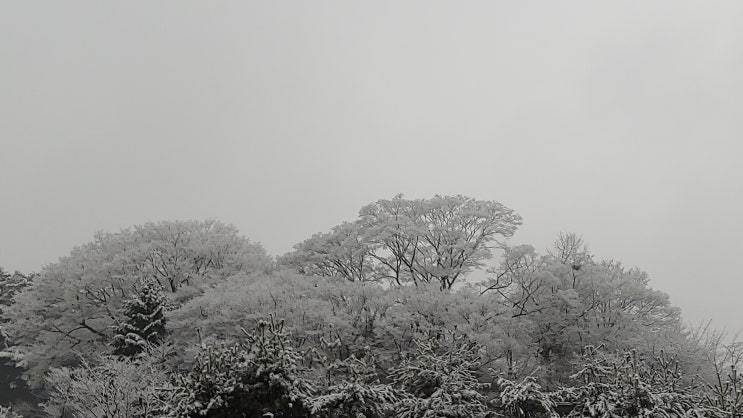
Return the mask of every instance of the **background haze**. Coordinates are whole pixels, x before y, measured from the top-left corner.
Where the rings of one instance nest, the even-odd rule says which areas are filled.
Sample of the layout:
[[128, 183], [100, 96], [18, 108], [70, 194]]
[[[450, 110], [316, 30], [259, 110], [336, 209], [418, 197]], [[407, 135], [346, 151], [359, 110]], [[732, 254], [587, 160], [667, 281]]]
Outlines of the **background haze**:
[[355, 217], [361, 205], [402, 192], [409, 197], [455, 194], [502, 202], [524, 216], [524, 225], [512, 241], [546, 249], [561, 230], [580, 233], [598, 257], [612, 257], [650, 272], [652, 286], [668, 292], [690, 322], [711, 318], [717, 326], [741, 329], [743, 277], [739, 264], [743, 226], [743, 170], [740, 166], [743, 99], [743, 2], [724, 2], [471, 2], [194, 2], [184, 0], [155, 2], [2, 2], [0, 10], [0, 266], [31, 273], [91, 239], [96, 230], [114, 231], [151, 220], [213, 217], [233, 224], [276, 256], [314, 233]]

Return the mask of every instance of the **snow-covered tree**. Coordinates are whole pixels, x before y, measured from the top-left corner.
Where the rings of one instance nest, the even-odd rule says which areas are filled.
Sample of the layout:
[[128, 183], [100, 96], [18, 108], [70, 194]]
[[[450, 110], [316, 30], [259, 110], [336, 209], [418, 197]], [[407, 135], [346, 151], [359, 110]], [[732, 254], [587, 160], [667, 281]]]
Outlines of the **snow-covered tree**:
[[511, 237], [521, 223], [521, 217], [512, 210], [495, 201], [481, 201], [462, 196], [435, 196], [430, 199], [406, 200], [400, 195], [391, 200], [381, 200], [362, 208], [357, 222], [340, 224], [327, 234], [319, 234], [296, 246], [294, 251], [281, 258], [280, 263], [304, 273], [343, 277], [349, 280], [356, 280], [372, 278], [385, 279], [397, 284], [435, 281], [444, 289], [450, 289], [458, 279], [473, 270], [484, 266], [484, 262], [492, 256], [491, 248], [494, 239]]
[[631, 416], [636, 417], [717, 417], [717, 411], [705, 405], [698, 388], [681, 385], [681, 372], [673, 355], [662, 352], [652, 358], [642, 359], [636, 350], [631, 350], [620, 356], [605, 352], [599, 348], [587, 347], [577, 364], [578, 372], [571, 377], [583, 383], [573, 387], [562, 388], [551, 395], [554, 400], [569, 402], [576, 405], [569, 417], [592, 417], [603, 418]]
[[73, 249], [70, 255], [44, 267], [28, 287], [15, 296], [16, 303], [7, 309], [6, 316], [10, 321], [5, 328], [15, 344], [11, 349], [15, 359], [27, 366], [27, 376], [34, 385], [42, 385], [44, 372], [51, 366], [74, 365], [78, 358], [72, 352], [79, 353], [91, 359], [103, 351], [110, 342], [119, 311], [133, 290], [134, 285], [143, 279], [152, 279], [162, 285], [169, 297], [181, 303], [229, 277], [239, 273], [253, 273], [271, 268], [271, 260], [260, 246], [239, 235], [235, 227], [214, 221], [176, 221], [144, 224], [116, 233], [98, 233], [93, 241]]
[[425, 243], [420, 239], [424, 232], [420, 224], [416, 222], [419, 204], [414, 200], [405, 199], [400, 194], [391, 199], [382, 199], [362, 207], [359, 213], [359, 222], [363, 227], [364, 234], [370, 243], [371, 257], [376, 261], [375, 270], [379, 277], [398, 285], [411, 282], [416, 283], [425, 280], [419, 268], [419, 262], [423, 257], [422, 253]]
[[400, 388], [410, 395], [401, 399], [397, 406], [397, 416], [401, 418], [432, 418], [436, 417], [469, 418], [484, 417], [487, 412], [487, 400], [482, 391], [490, 385], [480, 382], [475, 374], [480, 365], [481, 346], [463, 337], [455, 337], [449, 347], [442, 347], [437, 340], [421, 341], [416, 340], [416, 351], [406, 356], [399, 366], [390, 371], [390, 378], [393, 386]]
[[150, 350], [139, 357], [136, 361], [118, 356], [106, 356], [98, 358], [94, 365], [83, 358], [80, 365], [74, 368], [52, 368], [46, 379], [49, 390], [48, 399], [44, 405], [44, 410], [48, 416], [58, 417], [67, 416], [82, 418], [142, 418], [160, 416], [165, 416], [169, 411], [181, 389], [174, 385], [168, 370], [163, 367], [163, 356], [167, 351]]
[[335, 227], [328, 233], [320, 233], [294, 246], [295, 251], [282, 257], [279, 262], [303, 274], [340, 278], [350, 281], [364, 281], [376, 279], [371, 261], [371, 250], [363, 235], [360, 224], [346, 222]]
[[[377, 373], [375, 360], [368, 346], [365, 355], [358, 359], [354, 354], [344, 359], [333, 358], [326, 355], [321, 355], [319, 360], [333, 382], [320, 395], [313, 398], [311, 402], [311, 410], [313, 417], [324, 418], [383, 418], [393, 416], [397, 406], [405, 394], [387, 383], [381, 383]], [[338, 347], [339, 340], [327, 343], [323, 340], [322, 345], [326, 352]], [[331, 377], [335, 371], [335, 378]]]
[[[566, 383], [572, 367], [570, 361], [587, 344], [602, 345], [613, 351], [623, 351], [635, 348], [647, 355], [654, 350], [678, 346], [679, 332], [683, 333], [678, 309], [672, 306], [667, 295], [650, 287], [647, 274], [636, 268], [626, 269], [620, 263], [612, 260], [596, 261], [586, 248], [581, 239], [574, 234], [560, 234], [553, 249], [545, 255], [538, 254], [532, 246], [504, 246], [504, 255], [499, 267], [489, 270], [490, 276], [481, 285], [481, 294], [493, 293], [499, 297], [504, 308], [510, 311], [511, 320], [518, 320], [529, 334], [522, 342], [536, 345], [543, 373], [548, 374], [553, 383]], [[674, 330], [675, 338], [661, 338], [662, 330]]]
[[288, 417], [309, 417], [309, 402], [313, 389], [303, 377], [299, 367], [302, 355], [294, 350], [291, 340], [284, 330], [283, 322], [261, 321], [254, 332], [245, 332], [246, 339], [244, 343], [227, 346], [214, 345], [203, 349], [198, 355], [195, 367], [188, 375], [182, 378], [181, 386], [183, 391], [174, 405], [173, 416], [186, 417], [250, 418], [259, 416]]
[[739, 373], [737, 366], [731, 365], [724, 375], [719, 370], [717, 380], [707, 385], [708, 390], [705, 398], [706, 404], [718, 411], [721, 415], [734, 417], [743, 416], [743, 378]]
[[18, 414], [14, 411], [13, 411], [11, 407], [5, 407], [1, 405], [0, 406], [0, 418], [23, 418]]
[[740, 371], [743, 366], [743, 343], [738, 341], [728, 341], [729, 337], [726, 332], [705, 329], [703, 337], [709, 362], [712, 366], [712, 372], [704, 381], [705, 392], [704, 396], [705, 404], [718, 411], [721, 416], [743, 416], [743, 378]]
[[145, 280], [136, 287], [131, 297], [125, 302], [122, 310], [124, 318], [115, 330], [113, 340], [114, 354], [133, 358], [145, 351], [147, 345], [161, 343], [166, 334], [164, 310], [165, 300], [160, 285], [152, 280]]
[[387, 302], [383, 296], [384, 290], [375, 283], [354, 283], [322, 277], [310, 277], [287, 271], [280, 271], [269, 275], [235, 276], [188, 302], [178, 309], [169, 313], [169, 339], [180, 352], [177, 360], [182, 364], [191, 364], [200, 339], [205, 343], [217, 342], [229, 344], [241, 342], [244, 337], [239, 326], [249, 329], [255, 328], [260, 320], [271, 315], [284, 320], [284, 330], [290, 334], [295, 347], [305, 351], [320, 345], [320, 338], [339, 339], [344, 356], [366, 344], [359, 336], [366, 332], [375, 333], [377, 322]]
[[[31, 278], [17, 271], [12, 274], [7, 272], [0, 266], [0, 307], [11, 305], [14, 295], [30, 284]], [[0, 314], [3, 312], [0, 309]]]
[[25, 288], [30, 284], [32, 277], [29, 277], [17, 271], [11, 274], [5, 271], [0, 266], [0, 402], [5, 402], [12, 399], [19, 400], [28, 398], [33, 399], [27, 387], [21, 379], [23, 368], [17, 367], [12, 355], [4, 354], [1, 352], [8, 349], [13, 344], [5, 329], [8, 325], [9, 319], [5, 315], [5, 310], [14, 303], [14, 296]]
[[12, 274], [5, 272], [0, 266], [0, 350], [6, 348], [8, 344], [7, 335], [4, 330], [4, 323], [8, 322], [4, 314], [4, 309], [13, 304], [13, 299], [15, 295], [29, 285], [30, 281], [28, 277], [17, 271]]
[[313, 399], [311, 409], [313, 417], [324, 418], [344, 418], [348, 417], [359, 418], [378, 418], [393, 417], [400, 402], [400, 394], [390, 384], [354, 382], [344, 381], [328, 388], [326, 393]]
[[485, 261], [492, 257], [490, 244], [499, 237], [510, 238], [521, 224], [521, 217], [511, 209], [493, 201], [481, 201], [460, 195], [454, 196], [436, 196], [430, 199], [417, 201], [416, 223], [421, 227], [422, 233], [420, 239], [426, 244], [424, 256], [418, 264], [425, 277], [430, 277], [438, 281], [443, 289], [450, 289], [459, 278], [474, 269], [483, 267]]
[[556, 404], [550, 397], [549, 393], [543, 390], [535, 377], [530, 375], [519, 381], [513, 381], [503, 377], [498, 378], [497, 385], [500, 391], [499, 396], [495, 403], [498, 409], [509, 417], [519, 418], [534, 417], [546, 417], [556, 416], [555, 408]]

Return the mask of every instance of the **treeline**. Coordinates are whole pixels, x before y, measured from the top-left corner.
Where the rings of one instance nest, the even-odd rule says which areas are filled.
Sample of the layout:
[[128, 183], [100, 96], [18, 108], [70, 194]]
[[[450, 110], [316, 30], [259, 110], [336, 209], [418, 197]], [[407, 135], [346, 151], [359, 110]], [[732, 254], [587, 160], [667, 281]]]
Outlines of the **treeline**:
[[[737, 371], [741, 352], [739, 344], [724, 344], [723, 335], [704, 328], [688, 329], [666, 294], [650, 287], [646, 273], [611, 260], [596, 260], [578, 236], [562, 233], [544, 254], [527, 245], [511, 246], [505, 242], [522, 222], [518, 214], [498, 203], [456, 196], [411, 200], [399, 196], [364, 206], [356, 220], [347, 222], [296, 245], [294, 251], [273, 261], [260, 246], [239, 235], [235, 228], [215, 221], [150, 223], [112, 234], [102, 234], [30, 278], [2, 274], [0, 283], [5, 356], [23, 367], [24, 380], [44, 398], [40, 408], [12, 407], [26, 416], [123, 417], [386, 417], [709, 416], [737, 416], [743, 409], [743, 393]], [[471, 273], [477, 269], [485, 279], [474, 283]]]

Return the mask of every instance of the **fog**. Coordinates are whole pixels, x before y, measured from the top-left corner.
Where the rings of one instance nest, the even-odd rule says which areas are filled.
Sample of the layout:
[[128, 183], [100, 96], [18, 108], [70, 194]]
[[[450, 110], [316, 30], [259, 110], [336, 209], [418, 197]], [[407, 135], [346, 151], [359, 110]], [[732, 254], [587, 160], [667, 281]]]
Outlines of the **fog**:
[[743, 100], [743, 3], [663, 1], [599, 3], [445, 2], [177, 2], [5, 2], [0, 20], [0, 266], [31, 273], [91, 239], [96, 230], [114, 231], [151, 220], [215, 218], [233, 224], [276, 256], [314, 233], [355, 217], [361, 205], [402, 192], [409, 197], [458, 194], [505, 203], [525, 218], [513, 241], [545, 249], [561, 230], [580, 234], [599, 258], [614, 258], [649, 272], [653, 287], [667, 291], [690, 323], [712, 318], [716, 326], [741, 329], [743, 279], [738, 261], [743, 233], [743, 170], [740, 166]]

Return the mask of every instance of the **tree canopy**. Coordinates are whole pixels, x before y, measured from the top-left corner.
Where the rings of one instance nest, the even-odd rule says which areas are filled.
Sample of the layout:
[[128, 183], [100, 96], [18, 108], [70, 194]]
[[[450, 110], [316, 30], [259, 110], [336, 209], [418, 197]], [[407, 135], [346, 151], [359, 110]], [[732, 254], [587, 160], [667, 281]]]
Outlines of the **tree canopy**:
[[121, 308], [140, 280], [149, 279], [158, 283], [168, 292], [174, 304], [181, 303], [237, 273], [251, 273], [265, 271], [272, 263], [262, 247], [239, 235], [233, 226], [214, 221], [176, 221], [143, 224], [115, 233], [98, 233], [92, 242], [74, 248], [70, 254], [44, 267], [30, 285], [15, 297], [16, 303], [7, 309], [6, 317], [10, 320], [6, 328], [15, 345], [10, 348], [14, 357], [28, 369], [28, 376], [33, 384], [39, 385], [43, 374], [49, 367], [75, 364], [81, 354], [85, 356], [109, 346], [112, 335], [112, 326], [119, 322]]
[[385, 280], [397, 284], [438, 282], [442, 289], [450, 289], [458, 279], [472, 270], [484, 266], [484, 262], [492, 257], [493, 242], [498, 238], [510, 238], [521, 223], [521, 217], [512, 210], [495, 201], [481, 201], [462, 196], [436, 196], [430, 199], [409, 200], [400, 195], [390, 200], [381, 200], [363, 207], [360, 211], [358, 220], [337, 225], [330, 232], [318, 234], [295, 246], [295, 251], [281, 258], [280, 263], [294, 268], [301, 273], [343, 278], [350, 281]]
[[[743, 344], [731, 342], [708, 328], [689, 328], [666, 293], [652, 288], [648, 274], [613, 259], [598, 259], [577, 234], [560, 233], [552, 247], [542, 252], [529, 245], [508, 243], [522, 220], [515, 212], [496, 202], [451, 195], [412, 200], [400, 196], [363, 206], [356, 221], [344, 222], [301, 243], [274, 264], [261, 247], [240, 236], [234, 227], [213, 221], [147, 223], [114, 234], [102, 233], [28, 280], [21, 275], [0, 274], [0, 306], [8, 343], [5, 352], [24, 367], [30, 382], [46, 386], [44, 409], [49, 416], [111, 417], [286, 416], [321, 418], [456, 417], [654, 416], [673, 417], [727, 417], [743, 412], [742, 382], [738, 373], [743, 357]], [[480, 282], [463, 278], [478, 269]]]

